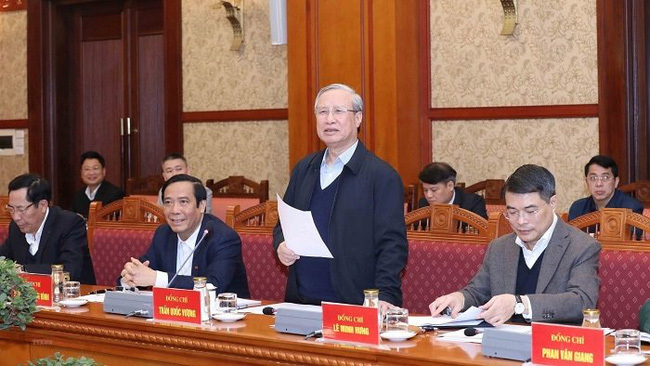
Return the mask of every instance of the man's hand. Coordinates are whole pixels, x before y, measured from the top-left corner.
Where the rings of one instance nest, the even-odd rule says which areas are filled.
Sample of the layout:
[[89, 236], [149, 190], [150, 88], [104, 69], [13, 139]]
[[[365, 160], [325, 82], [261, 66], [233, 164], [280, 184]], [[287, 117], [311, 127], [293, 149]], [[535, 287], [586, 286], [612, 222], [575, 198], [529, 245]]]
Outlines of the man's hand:
[[461, 292], [455, 292], [442, 296], [433, 301], [429, 306], [432, 316], [434, 317], [439, 316], [448, 306], [451, 310], [451, 314], [452, 318], [456, 318], [461, 310], [464, 304], [464, 297]]
[[385, 301], [381, 300], [379, 300], [379, 309], [381, 314], [385, 314], [387, 310], [395, 308], [397, 308], [397, 307]]
[[132, 287], [141, 286], [153, 286], [155, 283], [157, 272], [149, 267], [149, 261], [141, 262], [138, 259], [131, 257], [131, 261], [126, 263], [121, 273], [121, 275], [127, 285]]
[[514, 313], [514, 308], [516, 301], [514, 294], [502, 294], [493, 297], [485, 304], [478, 307], [483, 310], [477, 317], [482, 319], [495, 326], [501, 325], [510, 319]]
[[301, 257], [296, 254], [296, 253], [287, 247], [286, 242], [281, 242], [283, 243], [280, 243], [277, 250], [278, 256], [282, 264], [286, 265], [284, 266], [289, 266], [293, 264], [293, 263]]

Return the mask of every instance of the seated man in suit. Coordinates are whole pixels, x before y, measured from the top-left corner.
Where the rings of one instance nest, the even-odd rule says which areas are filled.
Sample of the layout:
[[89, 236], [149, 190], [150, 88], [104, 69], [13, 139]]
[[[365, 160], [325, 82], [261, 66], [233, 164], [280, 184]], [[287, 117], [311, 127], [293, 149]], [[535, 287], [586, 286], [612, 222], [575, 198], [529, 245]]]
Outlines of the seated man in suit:
[[[178, 174], [189, 174], [190, 170], [186, 159], [181, 153], [171, 153], [163, 158], [162, 165], [162, 175], [165, 181]], [[204, 187], [206, 191], [206, 208], [205, 213], [212, 214], [212, 200], [213, 194], [211, 189]], [[159, 192], [158, 205], [163, 206], [162, 192], [162, 188]]]
[[13, 179], [9, 184], [9, 199], [8, 204], [5, 208], [12, 216], [8, 237], [5, 242], [0, 248], [0, 255], [24, 265], [25, 272], [51, 274], [51, 264], [64, 264], [64, 270], [70, 273], [71, 280], [79, 281], [85, 284], [95, 284], [93, 267], [87, 243], [86, 228], [84, 220], [78, 215], [55, 206], [50, 207], [51, 187], [45, 179], [33, 174], [24, 174]]
[[[189, 289], [193, 288], [193, 277], [207, 277], [209, 282], [216, 286], [218, 292], [234, 292], [241, 297], [249, 297], [249, 293], [245, 268], [243, 262], [241, 248], [241, 241], [237, 233], [216, 217], [204, 213], [206, 204], [206, 193], [203, 185], [199, 179], [185, 174], [181, 174], [172, 177], [165, 182], [162, 188], [165, 216], [167, 223], [160, 226], [155, 233], [150, 246], [145, 255], [138, 259], [132, 258], [130, 262], [126, 263], [121, 273], [122, 285], [135, 286], [175, 287]], [[177, 277], [172, 279], [177, 272]]]
[[484, 198], [474, 193], [467, 193], [463, 189], [455, 187], [457, 173], [449, 164], [442, 162], [434, 162], [429, 164], [420, 172], [419, 177], [422, 186], [424, 197], [419, 200], [419, 208], [432, 204], [440, 203], [457, 205], [461, 208], [475, 213], [487, 219], [488, 217]]
[[642, 214], [644, 207], [639, 201], [617, 189], [619, 181], [617, 164], [613, 159], [607, 156], [598, 155], [591, 158], [584, 168], [586, 187], [592, 195], [575, 201], [571, 206], [568, 217], [570, 221], [577, 217], [605, 208], [628, 208], [637, 213]]
[[518, 321], [579, 322], [583, 319], [582, 310], [595, 307], [598, 298], [599, 282], [598, 275], [600, 244], [587, 234], [567, 224], [555, 214], [557, 202], [554, 177], [547, 169], [536, 165], [522, 165], [505, 182], [506, 216], [514, 232], [493, 240], [488, 247], [482, 266], [467, 286], [459, 291], [439, 297], [430, 304], [431, 315], [437, 316], [449, 306], [454, 318], [460, 311], [472, 306], [477, 306], [483, 310], [478, 317], [494, 325], [499, 325], [511, 319]]
[[86, 151], [81, 156], [81, 178], [86, 187], [76, 192], [73, 198], [71, 210], [80, 214], [85, 218], [88, 218], [89, 206], [92, 201], [101, 201], [103, 205], [123, 198], [125, 194], [122, 189], [105, 180], [106, 173], [104, 157], [95, 151]]

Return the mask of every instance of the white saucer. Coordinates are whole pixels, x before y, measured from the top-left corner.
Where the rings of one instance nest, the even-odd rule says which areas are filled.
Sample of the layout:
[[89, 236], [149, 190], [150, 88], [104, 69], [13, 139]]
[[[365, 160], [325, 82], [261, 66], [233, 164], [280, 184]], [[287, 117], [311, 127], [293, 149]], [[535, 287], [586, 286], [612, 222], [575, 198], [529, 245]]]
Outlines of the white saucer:
[[64, 307], [73, 308], [79, 307], [87, 304], [89, 300], [83, 299], [78, 298], [76, 299], [66, 299], [59, 302], [59, 305]]
[[639, 353], [618, 353], [614, 354], [611, 354], [604, 359], [609, 363], [621, 366], [628, 365], [636, 365], [642, 363], [647, 359], [646, 355]]
[[380, 333], [380, 337], [386, 340], [392, 341], [395, 342], [404, 341], [411, 338], [416, 335], [416, 332], [410, 331], [390, 331], [386, 332]]
[[219, 314], [214, 314], [212, 317], [217, 320], [224, 322], [234, 322], [242, 319], [247, 315], [244, 313], [221, 313]]

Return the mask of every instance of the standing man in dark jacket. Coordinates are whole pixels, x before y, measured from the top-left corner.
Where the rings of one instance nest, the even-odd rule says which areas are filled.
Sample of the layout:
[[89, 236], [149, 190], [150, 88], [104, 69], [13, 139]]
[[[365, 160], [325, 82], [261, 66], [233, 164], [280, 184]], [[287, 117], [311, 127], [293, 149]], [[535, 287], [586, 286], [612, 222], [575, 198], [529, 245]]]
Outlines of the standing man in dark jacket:
[[402, 299], [400, 273], [405, 266], [408, 252], [403, 209], [403, 187], [400, 177], [392, 167], [366, 149], [357, 137], [363, 114], [363, 101], [355, 91], [346, 85], [332, 84], [321, 89], [316, 98], [314, 108], [317, 123], [316, 127], [319, 138], [327, 146], [325, 150], [311, 154], [299, 162], [293, 170], [283, 201], [298, 209], [311, 211], [319, 234], [333, 255], [333, 259], [306, 257], [299, 257], [286, 245], [280, 223], [274, 230], [274, 247], [281, 262], [290, 268], [285, 300], [292, 302], [318, 304], [322, 301], [331, 301], [355, 304], [360, 304], [364, 301], [363, 289], [377, 288], [382, 309], [395, 305], [401, 307]]

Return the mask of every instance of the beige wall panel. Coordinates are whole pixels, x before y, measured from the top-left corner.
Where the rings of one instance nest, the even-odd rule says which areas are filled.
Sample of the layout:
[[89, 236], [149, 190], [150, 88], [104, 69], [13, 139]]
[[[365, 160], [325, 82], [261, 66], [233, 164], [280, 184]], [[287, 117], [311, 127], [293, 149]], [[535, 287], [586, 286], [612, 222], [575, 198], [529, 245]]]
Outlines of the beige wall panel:
[[[26, 129], [25, 131], [25, 154], [21, 155], [7, 156], [0, 156], [0, 196], [6, 196], [8, 193], [8, 184], [16, 176], [29, 172], [28, 157], [27, 150], [28, 152], [28, 134]], [[0, 13], [0, 19], [2, 14]]]
[[431, 12], [431, 91], [433, 107], [460, 107], [583, 104], [597, 103], [597, 47], [596, 0], [519, 0], [519, 22], [513, 36], [501, 36], [503, 10], [499, 1], [491, 0], [430, 0]]
[[27, 15], [26, 11], [15, 11], [13, 12], [0, 12], [0, 120], [5, 119], [27, 119]]
[[283, 195], [288, 183], [288, 123], [284, 121], [254, 121], [250, 122], [202, 123], [184, 124], [184, 151], [190, 165], [192, 174], [204, 181], [211, 178], [216, 179], [222, 179], [232, 175], [242, 175], [255, 181], [259, 181], [265, 179], [269, 179], [269, 199], [275, 200], [275, 193]]
[[519, 166], [529, 163], [541, 165], [549, 169], [555, 176], [559, 212], [566, 212], [574, 200], [587, 195], [585, 187], [583, 169], [588, 160], [598, 153], [598, 120], [594, 118], [581, 119], [508, 120], [484, 121], [442, 121], [433, 123], [433, 160], [446, 162], [452, 165], [458, 173], [458, 180], [469, 185], [488, 178], [505, 179]]
[[239, 51], [230, 51], [234, 31], [226, 17], [226, 11], [219, 0], [186, 0], [182, 2], [183, 72], [183, 108], [184, 112], [197, 111], [259, 109], [287, 108], [287, 61], [286, 46], [272, 46], [270, 42], [269, 10], [268, 0], [244, 0], [244, 43]]

